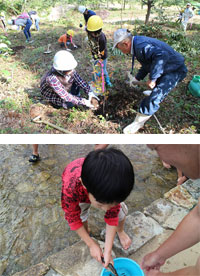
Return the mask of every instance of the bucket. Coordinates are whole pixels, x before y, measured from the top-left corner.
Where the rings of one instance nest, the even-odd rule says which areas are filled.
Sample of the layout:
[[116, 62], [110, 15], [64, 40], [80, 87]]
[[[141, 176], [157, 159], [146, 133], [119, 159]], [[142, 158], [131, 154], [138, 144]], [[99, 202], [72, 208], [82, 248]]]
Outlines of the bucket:
[[[134, 261], [130, 259], [126, 258], [117, 258], [115, 259], [114, 260], [114, 266], [119, 276], [144, 276], [144, 274], [142, 270], [138, 264]], [[100, 276], [113, 276], [115, 275], [106, 269], [104, 267], [103, 269]]]
[[188, 87], [189, 91], [192, 95], [196, 97], [200, 97], [200, 76], [196, 75], [194, 75], [192, 80], [190, 82]]

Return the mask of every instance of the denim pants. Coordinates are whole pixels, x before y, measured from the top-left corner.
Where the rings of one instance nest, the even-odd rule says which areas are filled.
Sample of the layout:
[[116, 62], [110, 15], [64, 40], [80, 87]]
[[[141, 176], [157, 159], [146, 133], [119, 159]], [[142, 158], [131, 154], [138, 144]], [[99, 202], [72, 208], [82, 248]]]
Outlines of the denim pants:
[[156, 86], [152, 91], [151, 95], [143, 99], [140, 105], [139, 112], [146, 115], [152, 115], [159, 109], [160, 105], [160, 104], [174, 87], [181, 81], [185, 78], [187, 73], [187, 69], [185, 65], [178, 71], [171, 72], [160, 77], [156, 82]]
[[39, 19], [35, 19], [35, 26], [37, 31], [39, 31], [39, 24], [40, 20]]
[[29, 40], [31, 37], [30, 29], [32, 24], [32, 21], [29, 19], [27, 19], [27, 21], [26, 25], [24, 29], [24, 33], [27, 40]]

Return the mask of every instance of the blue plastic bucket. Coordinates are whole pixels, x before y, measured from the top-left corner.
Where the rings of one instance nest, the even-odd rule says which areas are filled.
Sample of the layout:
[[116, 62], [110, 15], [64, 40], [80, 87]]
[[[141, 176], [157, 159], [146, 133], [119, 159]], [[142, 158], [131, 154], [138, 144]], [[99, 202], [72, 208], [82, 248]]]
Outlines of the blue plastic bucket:
[[[115, 259], [114, 260], [114, 266], [119, 276], [144, 276], [144, 274], [142, 270], [138, 264], [134, 261], [130, 259], [126, 258], [117, 258]], [[111, 276], [115, 275], [108, 270], [104, 268], [103, 269], [100, 276]]]

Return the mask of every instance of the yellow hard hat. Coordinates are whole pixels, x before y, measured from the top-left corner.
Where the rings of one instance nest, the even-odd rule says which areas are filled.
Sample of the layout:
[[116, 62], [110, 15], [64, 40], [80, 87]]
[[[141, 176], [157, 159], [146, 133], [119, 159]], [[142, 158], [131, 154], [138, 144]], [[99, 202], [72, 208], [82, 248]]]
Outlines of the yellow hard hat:
[[67, 30], [67, 34], [73, 37], [74, 35], [74, 31], [70, 29], [71, 30]]
[[93, 32], [99, 30], [103, 27], [103, 22], [100, 16], [96, 15], [91, 16], [88, 20], [87, 25], [87, 30], [91, 32]]

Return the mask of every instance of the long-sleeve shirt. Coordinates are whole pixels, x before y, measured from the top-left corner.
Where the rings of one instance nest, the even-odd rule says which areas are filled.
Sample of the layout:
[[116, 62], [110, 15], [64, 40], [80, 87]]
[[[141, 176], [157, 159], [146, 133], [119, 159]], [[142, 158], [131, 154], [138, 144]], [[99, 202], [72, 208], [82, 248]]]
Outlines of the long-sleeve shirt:
[[[80, 217], [81, 211], [79, 203], [90, 203], [87, 190], [82, 184], [80, 180], [82, 167], [85, 158], [81, 158], [75, 160], [68, 165], [65, 169], [62, 175], [62, 187], [61, 202], [62, 208], [65, 213], [65, 219], [67, 220], [71, 230], [76, 230], [80, 228], [83, 224]], [[118, 215], [120, 208], [120, 203], [107, 211], [104, 217], [105, 222], [110, 225], [117, 226], [118, 224]]]
[[72, 38], [72, 37], [70, 34], [69, 36], [66, 34], [65, 34], [61, 36], [60, 37], [58, 40], [59, 43], [64, 43], [67, 44], [65, 43], [69, 42], [73, 43]]
[[149, 79], [153, 81], [157, 80], [160, 77], [164, 74], [178, 70], [180, 70], [182, 65], [184, 67], [184, 57], [179, 53], [174, 50], [174, 49], [164, 42], [153, 38], [142, 36], [133, 37], [131, 54], [139, 61], [142, 66], [139, 70], [136, 76], [136, 80], [143, 80], [148, 73], [150, 74]]
[[105, 60], [108, 56], [107, 49], [107, 39], [104, 33], [102, 31], [98, 37], [93, 37], [93, 36], [89, 34], [88, 36], [89, 40], [88, 41], [91, 51], [92, 54], [94, 59], [101, 59]]
[[97, 14], [95, 12], [91, 10], [87, 10], [87, 14], [82, 14], [84, 15], [85, 23], [87, 23], [88, 19], [92, 16]]
[[59, 79], [56, 74], [53, 73], [53, 69], [50, 70], [50, 71], [43, 76], [41, 82], [40, 86], [42, 94], [47, 91], [51, 93], [56, 93], [59, 97], [63, 99], [64, 101], [73, 103], [75, 105], [85, 105], [85, 99], [80, 97], [75, 96], [69, 93], [72, 85], [74, 81], [78, 86], [79, 86], [88, 94], [90, 91], [90, 87], [87, 82], [86, 83], [74, 69], [74, 72], [68, 78], [66, 75], [67, 84], [69, 85], [65, 86], [64, 86]]

